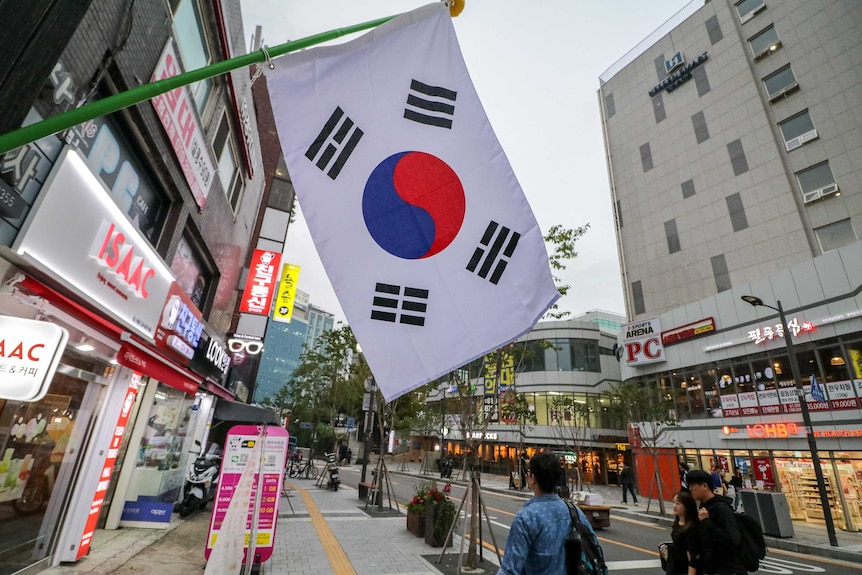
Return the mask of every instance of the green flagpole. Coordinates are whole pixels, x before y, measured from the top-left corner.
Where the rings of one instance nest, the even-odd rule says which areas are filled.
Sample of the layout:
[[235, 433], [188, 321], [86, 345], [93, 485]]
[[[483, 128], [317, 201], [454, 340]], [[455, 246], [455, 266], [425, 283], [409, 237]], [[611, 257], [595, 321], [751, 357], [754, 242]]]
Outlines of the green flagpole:
[[[189, 84], [266, 61], [267, 56], [262, 49], [254, 52], [212, 64], [208, 66], [134, 88], [59, 114], [0, 136], [0, 155], [39, 139], [57, 133], [98, 117], [107, 115]], [[266, 49], [270, 59], [337, 38], [376, 27], [396, 17], [390, 16], [362, 23], [321, 33]]]

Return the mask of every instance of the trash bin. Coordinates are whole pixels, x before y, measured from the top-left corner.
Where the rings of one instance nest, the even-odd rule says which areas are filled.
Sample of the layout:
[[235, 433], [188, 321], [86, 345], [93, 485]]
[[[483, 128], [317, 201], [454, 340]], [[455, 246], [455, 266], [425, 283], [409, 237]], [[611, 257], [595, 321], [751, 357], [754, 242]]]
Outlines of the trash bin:
[[756, 520], [762, 525], [756, 496], [758, 492], [749, 489], [741, 491], [741, 501], [744, 512]]
[[757, 505], [759, 512], [759, 519], [765, 535], [781, 537], [793, 537], [794, 530], [785, 493], [767, 492], [756, 492]]

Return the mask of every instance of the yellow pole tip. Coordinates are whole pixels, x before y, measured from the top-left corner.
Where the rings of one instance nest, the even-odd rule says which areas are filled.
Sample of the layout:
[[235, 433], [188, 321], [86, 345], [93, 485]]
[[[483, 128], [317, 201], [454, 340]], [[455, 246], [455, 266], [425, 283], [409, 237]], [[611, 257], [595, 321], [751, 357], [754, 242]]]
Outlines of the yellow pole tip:
[[450, 17], [456, 17], [464, 10], [465, 0], [450, 0], [449, 5]]

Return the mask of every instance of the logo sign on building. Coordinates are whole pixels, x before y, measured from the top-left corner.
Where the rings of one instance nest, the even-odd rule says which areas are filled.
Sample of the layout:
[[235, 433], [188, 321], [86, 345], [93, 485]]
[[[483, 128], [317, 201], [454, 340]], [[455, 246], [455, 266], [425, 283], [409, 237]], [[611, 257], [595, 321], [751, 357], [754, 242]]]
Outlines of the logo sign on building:
[[669, 345], [711, 333], [715, 330], [715, 323], [714, 318], [709, 317], [675, 328], [661, 332], [661, 337], [663, 345]]
[[231, 362], [231, 353], [225, 343], [210, 329], [204, 323], [204, 328], [201, 333], [201, 339], [194, 356], [188, 365], [198, 373], [208, 376], [220, 384], [224, 384]]
[[[156, 112], [170, 140], [176, 156], [196, 203], [203, 209], [212, 184], [215, 172], [201, 125], [197, 115], [196, 106], [186, 85], [151, 99]], [[178, 75], [183, 71], [173, 47], [171, 38], [164, 49], [161, 57], [152, 75], [151, 81], [158, 81]]]
[[[109, 447], [105, 457], [102, 470], [81, 540], [76, 555], [76, 560], [80, 559], [88, 553], [94, 532], [98, 522], [100, 512], [107, 492], [122, 440], [138, 390], [142, 374], [136, 372], [132, 376], [126, 394], [122, 409], [114, 429]], [[168, 512], [167, 518], [169, 522], [170, 515]]]
[[46, 394], [69, 337], [68, 331], [58, 325], [47, 322], [7, 316], [0, 316], [0, 399], [31, 402], [41, 400]]
[[[668, 76], [648, 92], [651, 98], [663, 90], [670, 92], [672, 91], [692, 78], [692, 71], [703, 63], [708, 59], [708, 53], [704, 52], [686, 65], [679, 67], [683, 62], [681, 53], [677, 53], [671, 60], [665, 61], [665, 65], [666, 71], [669, 64], [672, 66], [671, 70], [677, 69], [674, 73]], [[679, 57], [679, 61], [677, 64], [677, 57]]]
[[281, 255], [276, 252], [258, 249], [254, 252], [240, 307], [241, 312], [259, 315], [268, 315], [275, 288], [276, 275]]
[[155, 333], [155, 340], [157, 347], [168, 351], [173, 357], [180, 356], [184, 364], [193, 358], [200, 342], [203, 325], [201, 313], [177, 282], [173, 282], [161, 314], [161, 318]]
[[110, 197], [102, 182], [92, 173], [79, 152], [67, 148], [61, 155], [46, 183], [13, 249], [52, 276], [64, 278], [64, 282], [81, 297], [107, 312], [132, 331], [149, 339], [154, 336], [173, 278], [168, 267]]
[[624, 356], [626, 364], [631, 366], [648, 364], [665, 361], [664, 350], [660, 334], [661, 334], [660, 320], [655, 318], [624, 324], [622, 331], [624, 335], [623, 344], [625, 349]]
[[289, 264], [284, 264], [282, 268], [282, 275], [275, 301], [273, 312], [273, 320], [279, 322], [290, 323], [292, 315], [300, 270], [300, 266]]
[[681, 52], [676, 52], [672, 57], [664, 62], [665, 72], [666, 74], [670, 74], [675, 69], [683, 64], [685, 60]]

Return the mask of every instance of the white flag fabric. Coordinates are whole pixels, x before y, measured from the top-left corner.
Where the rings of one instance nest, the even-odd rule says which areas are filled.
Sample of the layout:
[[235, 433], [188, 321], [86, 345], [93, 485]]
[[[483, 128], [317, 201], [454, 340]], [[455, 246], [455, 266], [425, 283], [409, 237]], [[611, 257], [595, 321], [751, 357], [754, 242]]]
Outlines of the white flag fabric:
[[275, 71], [268, 73], [268, 86], [283, 154], [314, 242], [344, 312], [386, 400], [392, 400], [511, 341], [530, 330], [559, 297], [552, 278], [541, 231], [507, 159], [489, 123], [467, 71], [447, 8], [440, 1], [400, 16], [345, 44], [311, 49], [277, 59]]

